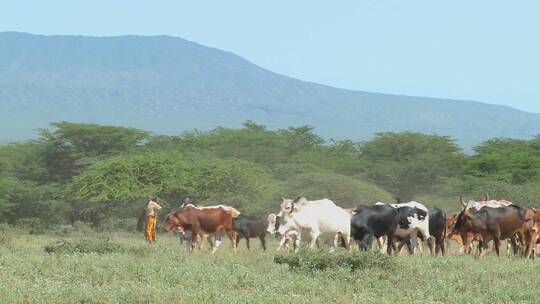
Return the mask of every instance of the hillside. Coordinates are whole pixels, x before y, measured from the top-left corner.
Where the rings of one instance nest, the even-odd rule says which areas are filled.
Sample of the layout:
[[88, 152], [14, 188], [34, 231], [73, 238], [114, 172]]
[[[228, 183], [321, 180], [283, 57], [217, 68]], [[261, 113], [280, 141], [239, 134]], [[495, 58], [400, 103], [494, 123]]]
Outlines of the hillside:
[[540, 114], [527, 113], [508, 107], [477, 102], [402, 96], [346, 90], [297, 80], [265, 70], [234, 54], [211, 48], [178, 38], [166, 36], [143, 37], [139, 36], [106, 37], [62, 36], [44, 36], [10, 32], [0, 33], [0, 108], [3, 115], [0, 121], [0, 143], [34, 137], [38, 128], [47, 126], [47, 122], [63, 120], [123, 125], [147, 129], [157, 133], [176, 134], [195, 128], [205, 130], [220, 125], [234, 127], [249, 119], [273, 128], [307, 124], [317, 127], [315, 131], [327, 137], [361, 139], [369, 138], [374, 132], [410, 130], [454, 136], [466, 149], [486, 138], [499, 137], [526, 138], [540, 133]]

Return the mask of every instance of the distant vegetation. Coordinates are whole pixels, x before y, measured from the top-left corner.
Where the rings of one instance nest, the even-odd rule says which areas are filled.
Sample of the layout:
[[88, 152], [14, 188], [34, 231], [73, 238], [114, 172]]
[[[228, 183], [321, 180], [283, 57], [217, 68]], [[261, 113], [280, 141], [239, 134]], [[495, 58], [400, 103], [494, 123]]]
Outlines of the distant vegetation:
[[129, 128], [64, 122], [52, 123], [50, 129], [41, 130], [38, 139], [0, 146], [0, 220], [39, 232], [42, 227], [61, 225], [75, 221], [87, 222], [101, 229], [135, 227], [134, 219], [145, 205], [146, 195], [158, 195], [165, 208], [176, 208], [179, 200], [189, 195], [202, 204], [222, 203], [235, 206], [245, 213], [262, 214], [278, 210], [278, 196], [318, 198], [327, 197], [344, 207], [353, 207], [378, 201], [393, 201], [396, 196], [403, 200], [416, 199], [430, 206], [438, 206], [448, 210], [457, 210], [459, 196], [476, 197], [488, 193], [494, 198], [506, 198], [524, 207], [537, 205], [540, 194], [540, 135], [531, 140], [495, 139], [486, 141], [474, 148], [474, 155], [465, 155], [458, 145], [449, 137], [408, 132], [398, 133], [378, 133], [373, 140], [365, 142], [323, 140], [308, 126], [272, 130], [248, 120], [241, 129], [217, 128], [208, 132], [191, 131], [178, 136], [154, 135], [146, 131]]

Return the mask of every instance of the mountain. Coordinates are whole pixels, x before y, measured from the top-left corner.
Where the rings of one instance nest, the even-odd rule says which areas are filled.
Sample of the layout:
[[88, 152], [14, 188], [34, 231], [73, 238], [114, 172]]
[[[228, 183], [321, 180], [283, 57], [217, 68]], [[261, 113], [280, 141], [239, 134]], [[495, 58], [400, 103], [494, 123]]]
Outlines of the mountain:
[[49, 122], [61, 120], [130, 126], [165, 134], [176, 134], [193, 129], [207, 130], [217, 126], [238, 127], [247, 119], [275, 128], [306, 124], [314, 126], [318, 133], [328, 138], [368, 139], [375, 132], [408, 130], [454, 136], [465, 149], [487, 138], [498, 137], [527, 138], [540, 133], [540, 114], [528, 113], [504, 106], [468, 101], [392, 95], [340, 89], [290, 78], [264, 69], [234, 54], [207, 47], [179, 38], [167, 36], [123, 36], [117, 37], [45, 36], [3, 31], [0, 36], [0, 142], [34, 138], [38, 128], [46, 127]]

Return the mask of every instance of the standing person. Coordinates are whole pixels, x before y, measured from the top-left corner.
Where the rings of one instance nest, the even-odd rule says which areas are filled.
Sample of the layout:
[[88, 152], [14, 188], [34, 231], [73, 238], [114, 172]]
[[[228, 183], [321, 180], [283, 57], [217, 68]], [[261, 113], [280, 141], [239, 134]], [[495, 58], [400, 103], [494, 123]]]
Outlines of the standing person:
[[157, 210], [162, 209], [160, 208], [162, 207], [153, 200], [157, 200], [153, 197], [149, 197], [149, 201], [146, 210], [146, 218], [145, 237], [146, 241], [148, 241], [150, 245], [151, 243], [156, 241], [156, 232], [157, 214]]

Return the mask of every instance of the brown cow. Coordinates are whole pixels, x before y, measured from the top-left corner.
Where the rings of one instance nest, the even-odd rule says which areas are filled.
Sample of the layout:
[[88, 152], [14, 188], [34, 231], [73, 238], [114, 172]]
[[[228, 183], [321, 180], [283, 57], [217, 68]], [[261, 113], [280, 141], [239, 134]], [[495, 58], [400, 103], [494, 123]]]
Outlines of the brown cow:
[[[465, 238], [466, 238], [465, 242], [464, 242], [460, 233], [454, 230], [454, 227], [457, 221], [459, 214], [455, 213], [457, 214], [452, 214], [447, 218], [447, 222], [446, 239], [455, 241], [461, 245], [459, 252], [462, 253], [471, 253], [473, 248], [473, 242], [479, 240], [479, 238], [475, 236], [472, 232], [465, 233]], [[448, 252], [450, 248], [448, 245]], [[466, 248], [465, 244], [468, 244]]]
[[[489, 241], [493, 240], [496, 253], [500, 256], [500, 241], [506, 239], [511, 239], [516, 233], [527, 247], [526, 252], [526, 256], [530, 256], [532, 249], [531, 243], [533, 236], [532, 234], [533, 222], [532, 218], [526, 210], [514, 205], [496, 208], [484, 207], [478, 210], [474, 208], [468, 208], [462, 199], [462, 204], [464, 208], [458, 216], [456, 223], [453, 230], [461, 235], [465, 246], [468, 247], [468, 240], [466, 234], [472, 232], [480, 235], [482, 245], [480, 249], [487, 249]], [[480, 251], [480, 256], [484, 255], [485, 251]]]
[[[198, 208], [190, 204], [177, 211], [169, 213], [166, 218], [166, 223], [163, 228], [167, 232], [173, 230], [171, 229], [179, 228], [184, 231], [191, 231], [192, 236], [208, 234], [219, 232], [225, 232], [231, 241], [231, 248], [236, 251], [236, 234], [233, 225], [233, 218], [240, 214], [236, 209], [229, 207], [220, 205], [218, 206]], [[197, 242], [197, 237], [192, 237], [191, 249], [192, 253]], [[216, 251], [218, 247], [214, 247], [212, 253]]]

